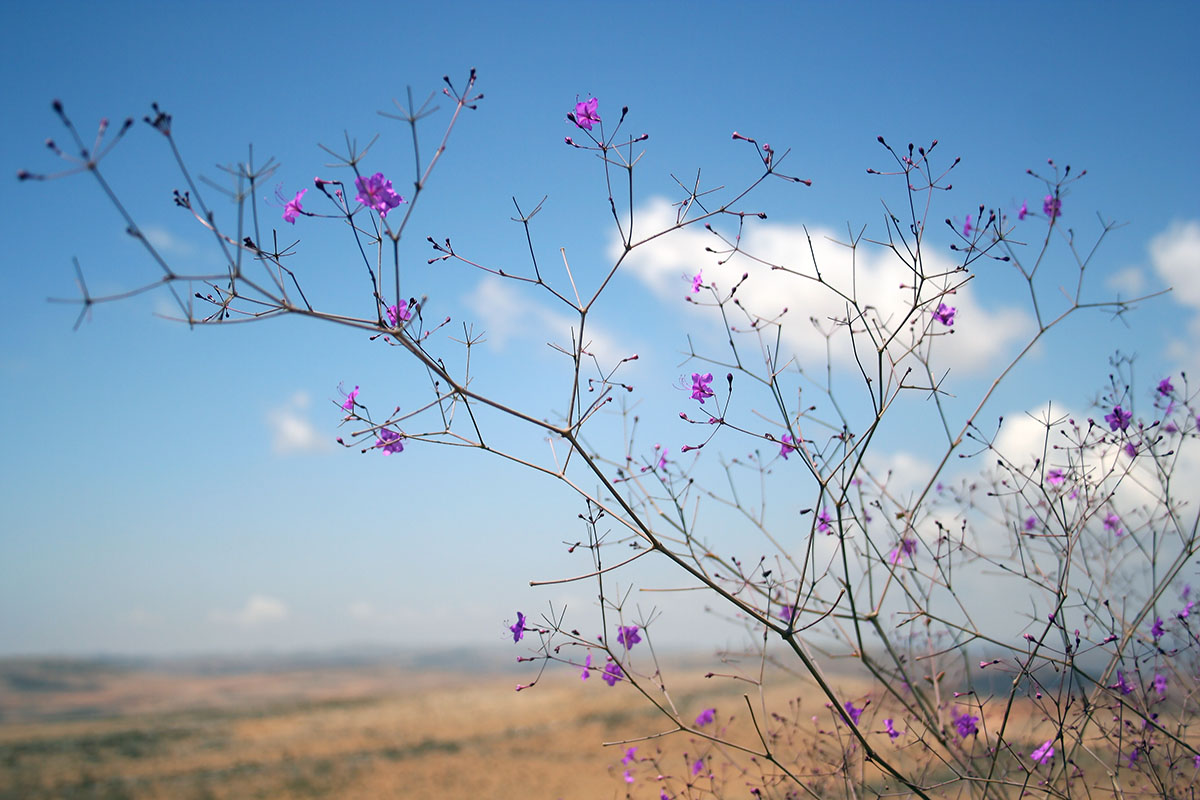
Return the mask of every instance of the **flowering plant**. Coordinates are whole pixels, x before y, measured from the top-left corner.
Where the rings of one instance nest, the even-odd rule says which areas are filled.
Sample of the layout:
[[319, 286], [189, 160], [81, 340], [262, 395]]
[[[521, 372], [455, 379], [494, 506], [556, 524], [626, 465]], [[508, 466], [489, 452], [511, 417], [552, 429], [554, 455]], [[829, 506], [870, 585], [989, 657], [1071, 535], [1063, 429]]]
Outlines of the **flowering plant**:
[[[1025, 425], [1035, 447], [990, 423], [984, 412], [1032, 347], [1053, 339], [1063, 321], [1093, 308], [1121, 315], [1144, 298], [1095, 301], [1084, 294], [1087, 259], [1060, 221], [1066, 192], [1084, 173], [1031, 174], [1046, 190], [1041, 218], [1023, 201], [1015, 218], [984, 206], [941, 244], [927, 223], [952, 167], [929, 146], [897, 148], [878, 138], [887, 167], [867, 171], [895, 183], [905, 212], [888, 215], [881, 251], [899, 277], [867, 296], [856, 256], [869, 239], [842, 242], [847, 258], [807, 242], [794, 253], [772, 250], [754, 235], [767, 217], [746, 199], [765, 182], [810, 186], [782, 169], [791, 154], [735, 131], [730, 144], [750, 165], [741, 189], [683, 187], [669, 213], [646, 212], [635, 198], [633, 174], [645, 136], [622, 133], [628, 109], [599, 128], [598, 99], [579, 100], [568, 116], [589, 143], [565, 142], [595, 156], [596, 182], [612, 211], [616, 257], [600, 274], [579, 275], [564, 254], [565, 278], [551, 279], [538, 264], [531, 213], [517, 212], [531, 260], [525, 270], [497, 266], [430, 235], [427, 257], [414, 262], [398, 245], [456, 124], [480, 100], [473, 71], [461, 92], [446, 80], [453, 108], [440, 147], [418, 170], [404, 218], [393, 226], [386, 214], [404, 202], [382, 171], [359, 175], [366, 156], [349, 145], [340, 166], [354, 174], [355, 206], [337, 180], [318, 179], [306, 210], [301, 189], [284, 207], [282, 222], [334, 226], [353, 243], [365, 291], [358, 312], [318, 310], [305, 296], [297, 252], [280, 251], [238, 191], [238, 219], [228, 226], [209, 210], [188, 172], [175, 204], [216, 235], [225, 269], [196, 276], [172, 269], [148, 285], [201, 285], [204, 291], [173, 295], [183, 320], [203, 325], [289, 313], [345, 326], [392, 347], [412, 372], [410, 411], [372, 414], [357, 385], [330, 409], [350, 431], [338, 442], [393, 466], [436, 446], [476, 449], [551, 477], [581, 502], [581, 535], [566, 552], [587, 562], [576, 576], [534, 583], [589, 583], [597, 596], [592, 636], [553, 607], [538, 620], [519, 611], [507, 635], [544, 669], [567, 664], [582, 691], [637, 692], [663, 720], [635, 740], [618, 740], [621, 784], [664, 797], [750, 796], [1015, 796], [1030, 789], [1061, 797], [1110, 793], [1121, 773], [1123, 794], [1183, 794], [1200, 764], [1194, 733], [1199, 643], [1186, 581], [1200, 551], [1196, 513], [1172, 481], [1173, 464], [1197, 439], [1196, 393], [1183, 375], [1162, 377], [1145, 406], [1128, 359], [1116, 356], [1097, 416], [1044, 414]], [[552, 346], [567, 359], [561, 406], [518, 405], [480, 389], [469, 370], [483, 337], [438, 332], [451, 321], [427, 310], [453, 269], [554, 304], [570, 316]], [[598, 346], [605, 296], [617, 273], [665, 265], [691, 286], [685, 297], [717, 335], [685, 353], [699, 368], [675, 383], [679, 416], [656, 420], [661, 439], [651, 448], [624, 399], [642, 382], [672, 381], [639, 365], [637, 355]], [[658, 559], [682, 585], [746, 633], [705, 675], [745, 693], [745, 712], [715, 714], [719, 701], [678, 702], [653, 645], [664, 615], [638, 610], [614, 581], [646, 558]], [[1031, 325], [990, 384], [959, 384], [946, 365], [971, 366], [954, 347], [984, 324], [970, 285], [982, 269], [999, 270], [1031, 291]], [[876, 455], [879, 440], [896, 429], [924, 434], [924, 452], [900, 474]], [[513, 422], [551, 452], [542, 459], [492, 443], [492, 414]], [[816, 347], [795, 332], [781, 300], [790, 295], [814, 305]], [[1038, 291], [1051, 268], [1072, 279], [1053, 315]], [[777, 681], [819, 700], [816, 715], [768, 690]], [[275, 167], [232, 170], [254, 196]], [[155, 106], [149, 127], [171, 140], [171, 117]], [[81, 170], [99, 179], [112, 141]], [[673, 261], [663, 242], [681, 242], [687, 252]], [[83, 309], [130, 294], [82, 298]], [[425, 113], [401, 114], [414, 133]], [[722, 447], [751, 455], [728, 459], [712, 454]], [[997, 596], [1014, 599], [989, 616]], [[427, 294], [401, 292], [417, 282]]]

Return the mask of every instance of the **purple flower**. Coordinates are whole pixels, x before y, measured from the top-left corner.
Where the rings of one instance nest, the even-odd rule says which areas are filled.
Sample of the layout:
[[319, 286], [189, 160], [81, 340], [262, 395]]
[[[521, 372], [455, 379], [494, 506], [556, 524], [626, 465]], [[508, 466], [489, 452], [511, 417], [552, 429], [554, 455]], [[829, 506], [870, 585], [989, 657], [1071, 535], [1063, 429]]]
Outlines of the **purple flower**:
[[964, 738], [978, 733], [977, 723], [981, 718], [967, 713], [955, 716], [954, 725], [960, 738]]
[[1117, 683], [1109, 687], [1118, 689], [1122, 695], [1127, 695], [1133, 692], [1133, 686], [1126, 681], [1123, 671], [1119, 670], [1117, 672]]
[[699, 775], [703, 771], [704, 767], [703, 757], [695, 761], [692, 767], [692, 775]]
[[359, 387], [356, 385], [354, 389], [346, 395], [346, 401], [341, 405], [342, 409], [349, 412], [353, 412], [353, 409], [356, 402], [356, 398], [359, 392]]
[[1106, 517], [1104, 521], [1104, 528], [1108, 531], [1112, 533], [1115, 537], [1119, 537], [1123, 535], [1123, 530], [1120, 526], [1120, 518], [1114, 513], [1110, 512]]
[[1139, 759], [1140, 751], [1138, 746], [1134, 746], [1127, 758], [1127, 766], [1132, 768]]
[[294, 198], [286, 203], [283, 214], [283, 220], [293, 225], [298, 214], [302, 214], [303, 210], [301, 204], [301, 199], [307, 190], [306, 188], [298, 191]]
[[1023, 221], [1027, 217], [1028, 211], [1027, 202], [1023, 201], [1022, 205], [1018, 211], [1018, 219]]
[[622, 764], [627, 765], [631, 762], [636, 760], [636, 755], [637, 747], [636, 746], [628, 748], [621, 760]]
[[1122, 430], [1126, 430], [1129, 426], [1132, 416], [1131, 412], [1126, 411], [1119, 405], [1113, 408], [1112, 412], [1106, 415], [1104, 419], [1108, 422], [1112, 431]]
[[698, 727], [702, 727], [713, 722], [715, 718], [715, 708], [709, 708], [702, 711], [695, 720], [695, 725]]
[[634, 644], [639, 643], [641, 639], [638, 633], [638, 626], [634, 625], [632, 626], [619, 626], [619, 630], [617, 639], [619, 643], [623, 645], [626, 649], [630, 649]]
[[786, 461], [789, 453], [798, 450], [798, 442], [789, 434], [783, 434], [781, 438], [781, 449], [780, 454]]
[[1059, 485], [1064, 481], [1065, 475], [1062, 469], [1056, 468], [1049, 471], [1046, 476], [1046, 481], [1051, 485]]
[[1044, 765], [1052, 759], [1056, 750], [1052, 745], [1052, 740], [1047, 740], [1030, 754], [1030, 758], [1036, 763], [1040, 765]]
[[972, 230], [972, 223], [971, 216], [967, 215], [964, 221], [963, 229], [963, 233], [964, 237], [970, 237]]
[[903, 734], [903, 732], [897, 731], [894, 727], [894, 720], [890, 718], [884, 720], [885, 729], [890, 739], [894, 740]]
[[406, 201], [392, 189], [392, 182], [385, 179], [382, 173], [378, 172], [369, 178], [356, 177], [355, 184], [358, 193], [355, 199], [360, 203], [379, 212], [381, 217], [385, 218], [389, 210]]
[[891, 564], [898, 564], [904, 554], [911, 557], [915, 552], [916, 548], [916, 540], [908, 537], [903, 537], [895, 549], [890, 553], [889, 560]]
[[574, 116], [574, 120], [578, 127], [582, 128], [589, 131], [593, 129], [593, 125], [601, 121], [597, 113], [598, 105], [598, 99], [594, 97], [586, 101], [577, 102], [575, 106]]
[[1122, 449], [1128, 457], [1133, 458], [1137, 455], [1138, 447], [1134, 442], [1128, 440]]
[[609, 661], [602, 672], [602, 679], [611, 687], [616, 685], [614, 684], [622, 679], [623, 671], [617, 662]]
[[1024, 525], [1024, 529], [1027, 531], [1031, 531], [1036, 527], [1037, 521], [1036, 516], [1030, 516], [1025, 520]]
[[827, 508], [823, 508], [818, 517], [818, 523], [817, 530], [830, 536], [833, 533], [832, 528], [830, 524], [832, 519]]
[[590, 672], [592, 661], [592, 653], [589, 651], [586, 657], [585, 664], [581, 672], [580, 680], [587, 680], [590, 676]]
[[699, 270], [695, 276], [691, 279], [692, 285], [692, 293], [699, 293], [702, 285], [702, 270]]
[[526, 619], [524, 614], [518, 611], [517, 614], [517, 622], [509, 628], [513, 635], [513, 639], [514, 643], [518, 642], [523, 636], [526, 629], [525, 624]]
[[1157, 390], [1161, 396], [1169, 396], [1174, 391], [1174, 387], [1169, 378], [1168, 377], [1161, 380], [1158, 385]]
[[400, 454], [404, 448], [401, 434], [386, 428], [380, 428], [378, 437], [374, 447], [381, 450], [383, 455]]
[[1179, 611], [1176, 616], [1180, 619], [1187, 619], [1191, 610], [1195, 605], [1195, 601], [1188, 600], [1185, 605], [1184, 608]]
[[1043, 213], [1053, 221], [1062, 213], [1061, 208], [1061, 200], [1056, 196], [1048, 194], [1045, 198], [1043, 204]]
[[861, 708], [856, 708], [851, 701], [846, 701], [844, 704], [844, 708], [848, 715], [855, 724], [857, 724], [865, 708], [865, 706]]
[[710, 387], [713, 377], [711, 373], [703, 375], [693, 372], [692, 377], [693, 384], [691, 398], [697, 400], [703, 405], [706, 398], [715, 396]]
[[631, 783], [635, 782], [635, 779], [628, 769], [625, 769], [623, 775], [624, 779], [627, 783]]
[[1165, 696], [1167, 691], [1167, 677], [1165, 674], [1155, 673], [1153, 680], [1153, 685], [1154, 689], [1159, 696]]
[[1152, 625], [1151, 630], [1152, 636], [1156, 641], [1164, 635], [1163, 621], [1160, 617], [1156, 617]]
[[954, 318], [957, 308], [949, 306], [944, 303], [939, 303], [938, 307], [933, 314], [934, 319], [948, 327], [954, 326]]
[[406, 322], [412, 319], [412, 314], [408, 307], [408, 303], [404, 300], [400, 300], [398, 304], [388, 307], [387, 312], [387, 316], [389, 323], [392, 328], [396, 328], [400, 322]]

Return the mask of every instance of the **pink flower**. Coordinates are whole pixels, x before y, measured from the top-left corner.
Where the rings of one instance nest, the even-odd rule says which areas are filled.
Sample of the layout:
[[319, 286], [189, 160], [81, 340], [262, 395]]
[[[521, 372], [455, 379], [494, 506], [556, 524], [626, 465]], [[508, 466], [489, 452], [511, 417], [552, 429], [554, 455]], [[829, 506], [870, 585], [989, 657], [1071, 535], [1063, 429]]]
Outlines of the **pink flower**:
[[346, 401], [341, 405], [342, 409], [348, 412], [353, 412], [354, 407], [356, 402], [356, 398], [359, 392], [359, 387], [356, 385], [354, 389], [346, 395]]
[[390, 306], [387, 310], [387, 315], [390, 326], [394, 328], [398, 327], [399, 322], [406, 322], [412, 319], [412, 315], [405, 300], [400, 300], [398, 305]]
[[702, 711], [696, 718], [695, 723], [697, 727], [702, 727], [713, 722], [715, 718], [715, 708], [709, 708]]
[[970, 237], [972, 230], [972, 220], [970, 215], [967, 215], [964, 221], [963, 229], [963, 233], [964, 237]]
[[1052, 740], [1047, 740], [1030, 754], [1030, 758], [1036, 763], [1040, 765], [1044, 765], [1052, 759], [1056, 750], [1052, 745]]
[[692, 377], [693, 384], [691, 398], [697, 400], [703, 405], [705, 398], [713, 397], [715, 393], [709, 388], [714, 376], [710, 373], [703, 375], [693, 372]]
[[574, 120], [578, 127], [582, 128], [589, 131], [593, 129], [593, 124], [601, 121], [597, 113], [598, 105], [597, 97], [593, 97], [587, 101], [577, 102], [575, 106], [574, 116]]
[[1104, 528], [1116, 537], [1122, 536], [1123, 530], [1120, 526], [1120, 518], [1114, 513], [1110, 512], [1104, 520]]
[[956, 313], [956, 308], [949, 306], [944, 303], [940, 303], [933, 315], [934, 319], [948, 327], [954, 326], [954, 317]]
[[375, 443], [374, 447], [381, 450], [383, 455], [400, 454], [404, 448], [401, 434], [386, 428], [379, 429], [379, 437]]
[[797, 450], [797, 440], [793, 438], [790, 434], [784, 434], [781, 438], [781, 448], [780, 455], [787, 461], [789, 451], [793, 452]]
[[379, 212], [381, 217], [385, 218], [389, 210], [406, 201], [392, 189], [392, 182], [385, 179], [382, 173], [378, 172], [369, 178], [357, 177], [354, 182], [358, 193], [355, 199], [360, 203]]
[[627, 765], [631, 762], [636, 760], [636, 755], [637, 747], [636, 746], [628, 748], [621, 760], [622, 764]]
[[1046, 481], [1051, 485], [1060, 485], [1065, 479], [1065, 475], [1062, 469], [1055, 468], [1050, 470], [1046, 475]]
[[1129, 427], [1133, 414], [1129, 411], [1123, 410], [1121, 406], [1117, 404], [1109, 414], [1105, 415], [1104, 420], [1108, 422], [1112, 431], [1125, 430]]
[[1023, 202], [1018, 212], [1018, 220], [1023, 220], [1027, 217], [1028, 211], [1027, 202]]
[[699, 293], [702, 285], [702, 269], [692, 278], [692, 293]]
[[818, 516], [818, 521], [817, 530], [830, 536], [833, 532], [830, 524], [832, 520], [832, 518], [827, 508], [824, 508]]
[[904, 555], [912, 556], [915, 552], [916, 548], [916, 540], [912, 538], [904, 537], [896, 548], [889, 554], [889, 562], [894, 565], [899, 563]]
[[286, 203], [283, 215], [283, 220], [293, 225], [298, 214], [302, 214], [303, 210], [301, 204], [301, 199], [307, 190], [306, 188], [298, 191], [294, 198]]
[[1043, 213], [1053, 221], [1061, 214], [1061, 200], [1054, 195], [1048, 194], [1045, 198], [1043, 204]]

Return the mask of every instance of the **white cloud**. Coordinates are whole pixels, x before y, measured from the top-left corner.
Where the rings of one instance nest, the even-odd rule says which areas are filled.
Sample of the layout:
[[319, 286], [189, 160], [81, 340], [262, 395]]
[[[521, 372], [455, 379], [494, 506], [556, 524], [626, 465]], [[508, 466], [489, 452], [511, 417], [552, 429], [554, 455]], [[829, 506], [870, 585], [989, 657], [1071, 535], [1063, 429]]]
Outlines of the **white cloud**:
[[1164, 281], [1173, 288], [1173, 296], [1179, 302], [1200, 311], [1200, 220], [1174, 221], [1168, 229], [1151, 239], [1149, 247], [1152, 264], [1155, 270]]
[[[863, 241], [855, 250], [837, 242], [846, 238], [826, 229], [756, 221], [744, 230], [740, 244], [741, 251], [765, 262], [786, 267], [790, 272], [774, 269], [737, 254], [727, 264], [719, 265], [720, 256], [705, 252], [705, 247], [722, 248], [720, 240], [701, 226], [676, 231], [635, 249], [626, 260], [635, 276], [661, 296], [676, 299], [688, 288], [684, 279], [703, 267], [705, 282], [715, 281], [725, 292], [746, 272], [751, 277], [738, 288], [737, 297], [749, 312], [770, 319], [787, 310], [781, 337], [804, 364], [823, 363], [826, 357], [826, 339], [817, 329], [833, 329], [832, 320], [846, 318], [847, 300], [815, 280], [817, 267], [823, 279], [870, 310], [868, 320], [897, 326], [912, 303], [912, 293], [900, 285], [912, 285], [910, 270], [888, 249]], [[1016, 308], [985, 309], [977, 302], [971, 283], [966, 283], [945, 301], [958, 309], [955, 326], [949, 330], [933, 323], [932, 360], [936, 370], [952, 369], [972, 373], [991, 371], [1015, 340], [1033, 332], [1033, 320]], [[932, 248], [923, 254], [925, 275], [945, 275], [945, 279], [927, 281], [920, 300], [927, 304], [943, 290], [960, 284], [967, 274], [953, 272], [956, 264]], [[665, 230], [675, 224], [675, 211], [666, 200], [656, 198], [639, 211], [640, 230]], [[831, 341], [834, 363], [853, 368], [851, 340], [842, 330]], [[890, 348], [897, 361], [912, 338], [903, 330]], [[614, 241], [611, 256], [619, 255], [620, 245]], [[860, 349], [867, 339], [859, 338]]]
[[[548, 342], [570, 352], [573, 338], [579, 330], [578, 317], [537, 303], [531, 297], [531, 292], [499, 277], [487, 275], [464, 300], [477, 315], [486, 332], [488, 344], [502, 351], [510, 340], [521, 339]], [[634, 354], [635, 350], [623, 346], [600, 326], [589, 320], [585, 335], [584, 350], [597, 358], [603, 367], [610, 367], [622, 359]], [[547, 302], [559, 302], [550, 297]]]
[[1144, 271], [1137, 267], [1127, 267], [1108, 277], [1105, 282], [1106, 286], [1110, 289], [1125, 295], [1135, 295], [1140, 293], [1144, 290], [1146, 283]]
[[1174, 221], [1168, 228], [1153, 238], [1148, 247], [1153, 268], [1159, 277], [1172, 288], [1172, 299], [1194, 312], [1183, 328], [1184, 337], [1172, 339], [1167, 345], [1166, 354], [1177, 366], [1190, 373], [1200, 372], [1200, 220]]
[[254, 594], [249, 597], [243, 607], [233, 612], [216, 611], [209, 615], [213, 621], [232, 624], [245, 628], [256, 627], [267, 624], [280, 622], [288, 618], [289, 611], [286, 605], [281, 600], [266, 595]]
[[369, 620], [376, 617], [376, 611], [374, 607], [371, 603], [364, 601], [357, 601], [349, 605], [347, 610], [350, 616], [355, 619], [362, 620]]
[[146, 240], [150, 244], [163, 255], [173, 255], [182, 256], [189, 255], [195, 250], [191, 244], [177, 237], [165, 228], [151, 225], [141, 228], [142, 233]]
[[284, 405], [270, 410], [265, 419], [273, 432], [272, 450], [278, 454], [309, 453], [323, 452], [332, 448], [327, 436], [319, 432], [307, 416], [307, 409], [311, 401], [305, 392], [296, 392]]

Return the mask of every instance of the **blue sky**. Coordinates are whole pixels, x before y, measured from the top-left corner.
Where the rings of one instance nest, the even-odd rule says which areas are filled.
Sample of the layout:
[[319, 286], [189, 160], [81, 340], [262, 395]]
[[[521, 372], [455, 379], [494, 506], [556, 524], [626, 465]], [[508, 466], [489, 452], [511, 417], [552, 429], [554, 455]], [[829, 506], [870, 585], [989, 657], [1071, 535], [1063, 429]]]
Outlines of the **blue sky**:
[[[558, 542], [580, 539], [579, 506], [561, 487], [483, 456], [416, 444], [388, 460], [336, 448], [338, 384], [357, 385], [373, 408], [415, 405], [412, 367], [361, 334], [300, 320], [196, 330], [157, 317], [168, 297], [157, 293], [100, 308], [74, 333], [75, 308], [44, 301], [74, 295], [73, 256], [96, 294], [131, 288], [156, 276], [93, 181], [16, 182], [17, 170], [56, 171], [45, 138], [67, 139], [49, 106], [58, 97], [87, 138], [100, 117], [141, 119], [155, 100], [174, 115], [176, 136], [191, 168], [217, 179], [216, 165], [273, 155], [287, 196], [329, 172], [323, 145], [382, 135], [366, 165], [409, 186], [412, 154], [406, 129], [375, 114], [411, 87], [419, 98], [477, 67], [484, 100], [458, 127], [401, 248], [438, 310], [491, 333], [477, 373], [481, 385], [550, 415], [541, 377], [557, 368], [545, 347], [548, 305], [503, 295], [479, 274], [451, 265], [426, 266], [428, 234], [494, 264], [527, 264], [512, 197], [528, 209], [549, 196], [534, 232], [543, 259], [563, 248], [581, 277], [604, 271], [614, 241], [603, 185], [591, 156], [563, 145], [575, 97], [597, 96], [606, 122], [629, 105], [628, 131], [648, 134], [634, 205], [653, 220], [656, 198], [678, 199], [672, 175], [733, 187], [754, 176], [753, 154], [729, 135], [735, 130], [790, 151], [786, 170], [814, 181], [811, 189], [770, 184], [752, 201], [770, 214], [770, 232], [880, 230], [883, 199], [896, 200], [897, 184], [865, 172], [891, 166], [876, 140], [938, 144], [944, 158], [963, 157], [935, 216], [960, 218], [981, 203], [1014, 212], [1024, 199], [1036, 208], [1044, 191], [1024, 170], [1046, 168], [1047, 157], [1089, 172], [1064, 201], [1064, 220], [1089, 244], [1099, 230], [1096, 213], [1125, 224], [1106, 240], [1088, 274], [1093, 298], [1177, 288], [1120, 319], [1098, 313], [1077, 318], [1032, 359], [996, 403], [995, 414], [1018, 414], [1051, 400], [1084, 410], [1109, 371], [1106, 359], [1116, 348], [1138, 355], [1139, 376], [1195, 367], [1200, 324], [1200, 197], [1196, 191], [1199, 67], [1191, 38], [1200, 20], [1195, 4], [764, 4], [749, 10], [734, 3], [455, 4], [452, 12], [396, 2], [336, 11], [315, 3], [10, 5], [0, 12], [10, 42], [0, 56], [7, 124], [0, 128], [5, 290], [0, 293], [0, 416], [5, 442], [0, 500], [0, 654], [196, 651], [501, 642], [503, 618], [569, 601], [587, 618], [590, 588], [531, 590], [527, 582], [581, 571]], [[643, 398], [646, 439], [678, 447], [691, 433], [676, 417], [691, 405], [679, 388], [686, 329], [718, 345], [711, 326], [684, 303], [683, 269], [705, 264], [693, 238], [622, 276], [598, 314], [602, 332], [643, 356], [631, 375]], [[170, 202], [178, 180], [160, 138], [140, 122], [106, 162], [106, 176], [179, 269], [204, 272], [218, 266], [204, 232]], [[360, 273], [346, 244], [308, 218], [288, 226], [269, 192], [255, 200], [282, 237], [300, 238], [306, 289], [331, 306], [353, 310]], [[1002, 343], [1021, 289], [996, 270], [978, 277], [972, 300], [989, 329], [960, 319], [959, 349]], [[521, 451], [545, 448], [537, 434], [498, 428]], [[448, 107], [424, 130], [423, 151], [430, 152]], [[921, 441], [900, 435], [886, 447], [919, 454]], [[963, 352], [964, 397], [977, 388]], [[673, 575], [648, 569], [641, 579], [669, 583]]]

